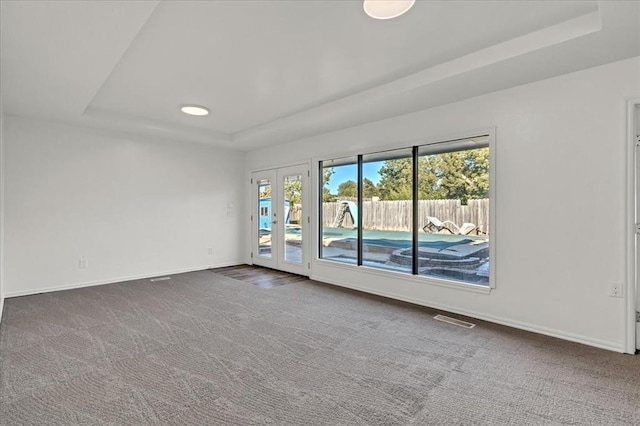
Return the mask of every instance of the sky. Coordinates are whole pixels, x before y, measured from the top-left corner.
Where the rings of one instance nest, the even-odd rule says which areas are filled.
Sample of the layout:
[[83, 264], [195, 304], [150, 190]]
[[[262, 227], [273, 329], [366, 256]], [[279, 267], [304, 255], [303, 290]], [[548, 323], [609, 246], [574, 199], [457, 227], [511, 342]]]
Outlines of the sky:
[[[350, 180], [357, 181], [357, 164], [352, 164], [354, 165], [338, 166], [334, 167], [334, 173], [331, 177], [328, 187], [332, 194], [336, 194], [338, 185], [343, 182]], [[363, 176], [371, 180], [375, 184], [379, 183], [380, 177], [378, 172], [384, 162], [380, 161], [378, 162], [363, 163]]]

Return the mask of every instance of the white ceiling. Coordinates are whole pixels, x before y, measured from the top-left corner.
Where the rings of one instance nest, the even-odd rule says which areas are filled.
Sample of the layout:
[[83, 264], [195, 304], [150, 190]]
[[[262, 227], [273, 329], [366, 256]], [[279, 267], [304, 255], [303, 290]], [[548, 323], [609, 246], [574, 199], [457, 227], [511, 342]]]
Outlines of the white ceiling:
[[[360, 1], [1, 1], [1, 66], [2, 100], [5, 113], [33, 117], [247, 150], [279, 143], [410, 112], [618, 60], [640, 55], [640, 2], [606, 1], [418, 1], [410, 12], [394, 20], [376, 21], [364, 15]], [[212, 110], [208, 117], [190, 117], [178, 112], [180, 103], [202, 104]]]

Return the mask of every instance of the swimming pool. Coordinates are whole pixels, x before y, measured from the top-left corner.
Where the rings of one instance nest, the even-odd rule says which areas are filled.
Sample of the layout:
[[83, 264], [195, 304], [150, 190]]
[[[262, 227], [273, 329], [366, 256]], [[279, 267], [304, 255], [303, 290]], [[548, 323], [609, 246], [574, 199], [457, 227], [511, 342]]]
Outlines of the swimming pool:
[[[424, 233], [420, 232], [418, 236], [418, 274], [484, 285], [489, 284], [489, 236], [474, 236]], [[404, 231], [363, 230], [363, 251], [362, 255], [363, 265], [411, 273], [413, 260], [412, 233]], [[342, 228], [323, 228], [321, 258], [351, 264], [357, 263], [357, 230]]]
[[[369, 240], [377, 245], [386, 245], [398, 247], [412, 247], [412, 233], [405, 231], [364, 230], [363, 235], [365, 244]], [[427, 243], [440, 241], [448, 243], [459, 242], [466, 240], [475, 241], [482, 241], [489, 240], [487, 236], [450, 235], [448, 234], [436, 234], [420, 232], [417, 237], [420, 243], [425, 242]], [[323, 228], [323, 240], [334, 240], [352, 238], [357, 240], [357, 229], [337, 228]]]

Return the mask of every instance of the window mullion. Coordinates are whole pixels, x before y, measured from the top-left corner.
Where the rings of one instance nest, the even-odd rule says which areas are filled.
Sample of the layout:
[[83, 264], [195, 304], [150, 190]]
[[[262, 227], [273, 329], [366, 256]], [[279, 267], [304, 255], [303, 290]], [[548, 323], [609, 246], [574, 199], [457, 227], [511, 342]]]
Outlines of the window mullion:
[[414, 146], [412, 149], [413, 168], [412, 173], [413, 177], [412, 194], [413, 199], [412, 208], [412, 274], [418, 275], [419, 271], [418, 257], [419, 243], [418, 239], [419, 237], [419, 205], [418, 200], [419, 196], [418, 168], [418, 147]]
[[324, 197], [324, 188], [325, 184], [324, 179], [324, 165], [323, 161], [319, 161], [318, 176], [318, 207], [319, 205], [318, 212], [318, 257], [321, 258], [324, 256], [323, 251], [323, 243], [324, 237], [323, 233], [324, 223], [323, 213]]
[[363, 264], [363, 155], [357, 155], [357, 177], [358, 181], [357, 188], [357, 205], [358, 209], [357, 222], [357, 265], [360, 266]]

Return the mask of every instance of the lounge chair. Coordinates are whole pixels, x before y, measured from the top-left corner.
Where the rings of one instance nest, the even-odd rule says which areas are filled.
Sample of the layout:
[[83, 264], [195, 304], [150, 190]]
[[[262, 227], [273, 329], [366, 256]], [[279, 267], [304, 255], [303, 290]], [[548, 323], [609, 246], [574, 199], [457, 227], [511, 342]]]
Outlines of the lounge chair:
[[462, 235], [468, 235], [477, 234], [478, 230], [477, 226], [475, 224], [471, 223], [463, 223], [463, 224], [459, 229], [459, 234]]
[[444, 233], [455, 234], [459, 233], [459, 229], [456, 224], [450, 221], [446, 220], [444, 222], [435, 217], [427, 217], [427, 224], [423, 227], [423, 231], [429, 233]]
[[470, 235], [474, 232], [479, 231], [475, 224], [465, 222], [460, 228], [456, 224], [449, 220], [441, 221], [437, 218], [433, 217], [427, 217], [428, 222], [423, 228], [423, 232], [434, 233], [446, 233], [456, 235]]
[[475, 231], [474, 235], [488, 235], [488, 227], [487, 227], [484, 225], [478, 225]]

